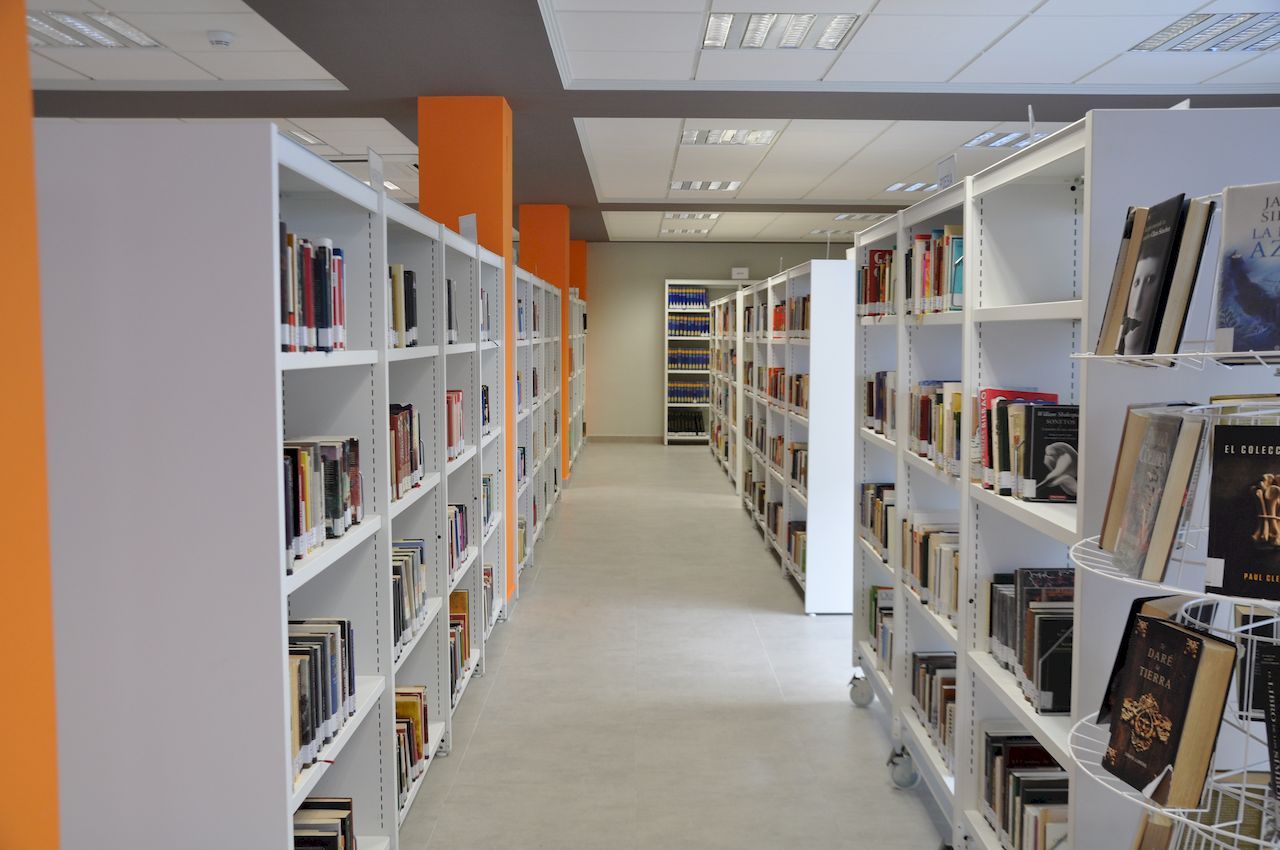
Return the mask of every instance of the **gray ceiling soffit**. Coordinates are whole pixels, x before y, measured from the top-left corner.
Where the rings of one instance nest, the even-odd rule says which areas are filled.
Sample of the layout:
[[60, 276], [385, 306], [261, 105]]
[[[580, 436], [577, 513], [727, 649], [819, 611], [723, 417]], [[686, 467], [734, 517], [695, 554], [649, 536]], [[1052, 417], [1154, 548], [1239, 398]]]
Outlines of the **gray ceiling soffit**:
[[1185, 95], [1065, 95], [842, 92], [644, 91], [564, 90], [536, 0], [382, 0], [373, 4], [342, 0], [312, 0], [301, 15], [295, 0], [246, 0], [250, 6], [345, 85], [348, 91], [300, 92], [116, 92], [36, 91], [35, 112], [42, 116], [101, 117], [384, 117], [411, 139], [417, 140], [416, 97], [422, 95], [505, 95], [513, 110], [515, 203], [567, 203], [574, 238], [607, 242], [608, 235], [573, 120], [578, 117], [657, 117], [972, 120], [1022, 121], [1029, 103], [1040, 121], [1074, 121], [1091, 108], [1165, 108], [1190, 95], [1198, 107], [1280, 106], [1280, 95], [1198, 96], [1192, 86]]
[[842, 204], [833, 202], [811, 203], [690, 203], [671, 202], [616, 203], [598, 203], [600, 211], [652, 211], [693, 212], [765, 212], [808, 213], [816, 212], [851, 213], [875, 213], [892, 214], [908, 205]]

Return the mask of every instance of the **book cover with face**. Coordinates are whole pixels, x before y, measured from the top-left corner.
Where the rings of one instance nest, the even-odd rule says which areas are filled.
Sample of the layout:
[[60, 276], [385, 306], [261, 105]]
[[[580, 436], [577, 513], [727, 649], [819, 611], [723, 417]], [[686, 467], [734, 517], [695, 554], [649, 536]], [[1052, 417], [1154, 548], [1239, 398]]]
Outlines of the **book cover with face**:
[[1217, 321], [1220, 351], [1264, 351], [1280, 349], [1280, 182], [1256, 185], [1228, 187], [1224, 195]]
[[1147, 354], [1154, 339], [1166, 286], [1173, 267], [1175, 248], [1179, 240], [1184, 207], [1184, 196], [1179, 194], [1151, 208], [1141, 238], [1139, 258], [1132, 278], [1116, 354], [1138, 355]]

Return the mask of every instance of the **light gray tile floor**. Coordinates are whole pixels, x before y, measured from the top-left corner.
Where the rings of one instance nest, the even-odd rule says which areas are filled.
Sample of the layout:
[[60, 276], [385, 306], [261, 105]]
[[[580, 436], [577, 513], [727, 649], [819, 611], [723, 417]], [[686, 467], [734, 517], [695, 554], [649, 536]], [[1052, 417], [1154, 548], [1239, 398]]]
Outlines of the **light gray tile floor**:
[[435, 763], [400, 835], [405, 850], [798, 850], [936, 850], [940, 842], [936, 813], [924, 790], [894, 790], [884, 764], [890, 746], [874, 710], [854, 709], [846, 694], [851, 662], [849, 617], [809, 617], [706, 448], [604, 443], [586, 446], [543, 537], [509, 622], [498, 626], [489, 645], [486, 676], [472, 682], [455, 717], [454, 751]]

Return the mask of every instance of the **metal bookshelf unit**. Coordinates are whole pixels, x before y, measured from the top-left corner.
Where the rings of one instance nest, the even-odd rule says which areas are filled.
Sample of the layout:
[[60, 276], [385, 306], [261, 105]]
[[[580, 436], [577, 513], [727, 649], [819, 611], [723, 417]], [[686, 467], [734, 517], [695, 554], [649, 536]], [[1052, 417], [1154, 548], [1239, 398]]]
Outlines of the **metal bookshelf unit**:
[[[352, 797], [361, 847], [395, 850], [401, 824], [453, 739], [453, 713], [485, 661], [485, 638], [505, 611], [507, 522], [502, 513], [506, 471], [504, 261], [280, 136], [272, 124], [37, 123], [45, 336], [58, 355], [47, 357], [51, 506], [59, 530], [52, 542], [57, 620], [61, 804], [79, 815], [64, 822], [64, 842], [87, 847], [109, 832], [121, 845], [184, 844], [195, 822], [209, 846], [291, 847], [293, 814], [308, 795]], [[306, 617], [343, 617], [354, 623], [356, 708], [309, 767], [293, 775], [286, 624]], [[312, 434], [355, 435], [359, 441], [363, 519], [301, 560], [286, 553], [281, 456], [283, 440]], [[304, 236], [330, 239], [345, 252], [347, 350], [281, 353], [279, 223]], [[402, 636], [393, 635], [392, 544], [403, 537], [427, 540], [427, 604]], [[427, 687], [426, 763], [407, 787], [397, 788], [395, 685]], [[393, 500], [390, 403], [412, 403], [420, 414], [424, 461], [421, 481]], [[396, 349], [388, 343], [388, 265], [403, 264], [418, 276], [419, 345]], [[449, 649], [450, 592], [464, 589], [471, 650], [452, 689]], [[446, 553], [448, 504], [467, 506], [466, 546], [451, 572]], [[462, 451], [447, 457], [445, 390], [463, 390]], [[176, 777], [174, 759], [195, 728], [206, 760]], [[149, 803], [145, 820], [118, 800], [121, 787]], [[446, 279], [454, 281], [455, 340], [446, 332]], [[490, 475], [495, 509], [483, 523], [482, 482]], [[193, 232], [217, 249], [216, 260], [192, 251]], [[234, 798], [234, 818], [208, 818], [210, 807], [224, 810]], [[482, 427], [481, 387], [488, 387], [489, 427]], [[495, 604], [485, 611], [486, 570]], [[172, 321], [174, 307], [198, 320]], [[67, 250], [91, 241], [98, 250]]]
[[[1070, 846], [1079, 849], [1130, 846], [1142, 809], [1072, 767], [1072, 728], [1098, 709], [1132, 600], [1178, 590], [1076, 570], [1071, 710], [1069, 714], [1038, 714], [1014, 674], [997, 661], [990, 646], [988, 596], [993, 575], [1022, 567], [1070, 567], [1069, 548], [1099, 531], [1127, 405], [1144, 401], [1205, 400], [1210, 393], [1275, 391], [1271, 368], [1133, 368], [1083, 356], [1097, 340], [1128, 205], [1156, 203], [1180, 191], [1194, 197], [1274, 177], [1265, 130], [1277, 126], [1277, 110], [1216, 110], [1101, 110], [859, 234], [848, 257], [861, 267], [870, 250], [895, 249], [895, 313], [858, 319], [855, 371], [862, 380], [880, 370], [897, 371], [896, 433], [879, 433], [867, 425], [861, 391], [854, 427], [856, 483], [893, 483], [899, 523], [911, 513], [956, 512], [960, 531], [959, 611], [952, 615], [934, 609], [904, 568], [896, 546], [885, 552], [855, 521], [853, 657], [865, 681], [858, 683], [883, 704], [889, 734], [905, 751], [951, 825], [955, 847], [1000, 850], [1003, 842], [981, 812], [982, 731], [991, 723], [1021, 729], [1041, 743], [1070, 776]], [[974, 412], [969, 400], [982, 387], [1025, 387], [1057, 392], [1061, 403], [1080, 405], [1078, 503], [1028, 502], [997, 494], [970, 480]], [[965, 242], [964, 307], [957, 312], [905, 315], [906, 270], [901, 254], [916, 233], [962, 222]], [[955, 380], [964, 385], [959, 468], [946, 470], [911, 449], [908, 430], [910, 388], [924, 380]], [[955, 749], [946, 751], [912, 704], [909, 663], [913, 652], [955, 652], [957, 677]], [[879, 657], [868, 597], [873, 586], [893, 588], [891, 657]], [[1210, 235], [1196, 293], [1211, 292], [1218, 239]], [[1214, 157], [1196, 156], [1212, 146]]]

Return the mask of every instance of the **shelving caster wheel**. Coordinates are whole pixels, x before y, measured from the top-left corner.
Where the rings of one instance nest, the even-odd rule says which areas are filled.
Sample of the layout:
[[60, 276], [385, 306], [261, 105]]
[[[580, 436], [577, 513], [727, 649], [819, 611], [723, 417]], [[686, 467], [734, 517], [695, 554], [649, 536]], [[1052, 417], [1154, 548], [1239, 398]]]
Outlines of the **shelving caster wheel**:
[[890, 776], [895, 785], [901, 789], [910, 789], [919, 784], [921, 778], [918, 772], [914, 767], [913, 759], [909, 751], [904, 746], [899, 746], [890, 755], [886, 763], [890, 770]]
[[871, 705], [875, 697], [874, 691], [868, 679], [859, 671], [854, 673], [849, 683], [849, 695], [852, 703], [859, 708], [865, 708]]

